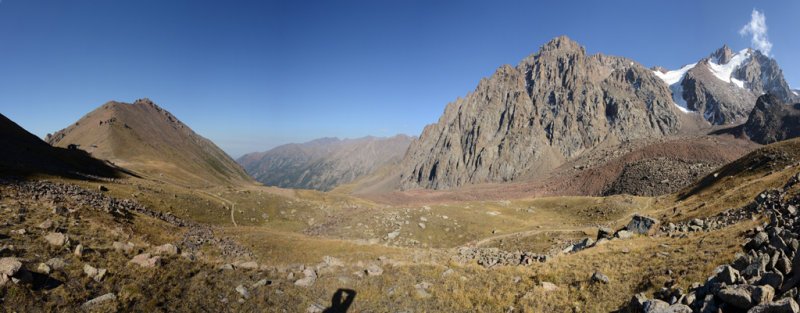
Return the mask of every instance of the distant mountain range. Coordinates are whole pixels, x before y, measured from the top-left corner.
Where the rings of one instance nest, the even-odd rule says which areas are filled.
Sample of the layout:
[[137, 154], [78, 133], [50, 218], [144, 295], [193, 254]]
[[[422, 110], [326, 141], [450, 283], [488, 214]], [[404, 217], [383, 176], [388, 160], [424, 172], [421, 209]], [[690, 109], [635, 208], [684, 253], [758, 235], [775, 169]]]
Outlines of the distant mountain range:
[[266, 185], [290, 188], [325, 190], [330, 190], [340, 185], [348, 183], [359, 177], [370, 173], [383, 167], [395, 165], [399, 163], [409, 145], [414, 138], [404, 135], [397, 135], [389, 138], [367, 137], [355, 139], [322, 138], [301, 144], [289, 144], [280, 146], [265, 152], [250, 153], [241, 157], [236, 161], [256, 180]]
[[697, 62], [672, 72], [659, 67], [648, 69], [631, 59], [600, 54], [588, 55], [578, 43], [563, 36], [544, 44], [540, 50], [521, 61], [517, 66], [503, 65], [489, 78], [482, 79], [474, 92], [447, 105], [438, 122], [425, 127], [419, 139], [411, 145], [401, 165], [401, 189], [450, 189], [469, 184], [507, 182], [545, 174], [575, 158], [603, 146], [613, 146], [621, 142], [681, 135], [697, 135], [714, 125], [725, 125], [744, 122], [761, 94], [768, 92], [785, 102], [794, 102], [799, 98], [787, 85], [777, 62], [757, 51], [747, 49], [735, 54], [726, 46]]
[[131, 103], [111, 101], [84, 116], [72, 125], [49, 136], [45, 140], [53, 146], [64, 147], [74, 145], [98, 158], [109, 160], [118, 165], [143, 175], [147, 175], [186, 186], [204, 186], [234, 184], [250, 184], [254, 182], [234, 160], [209, 140], [197, 134], [171, 114], [148, 99], [141, 99]]

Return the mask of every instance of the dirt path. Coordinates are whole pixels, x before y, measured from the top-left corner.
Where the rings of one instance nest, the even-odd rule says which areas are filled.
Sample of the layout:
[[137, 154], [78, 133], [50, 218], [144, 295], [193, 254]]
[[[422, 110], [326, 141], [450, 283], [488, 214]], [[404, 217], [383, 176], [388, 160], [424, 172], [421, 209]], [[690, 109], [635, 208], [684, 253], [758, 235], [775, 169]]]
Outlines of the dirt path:
[[227, 205], [230, 209], [231, 215], [231, 220], [234, 226], [234, 227], [238, 227], [237, 223], [236, 223], [234, 215], [235, 209], [235, 203], [232, 202], [226, 199], [219, 196], [213, 194], [209, 192], [198, 190], [200, 192], [216, 199], [222, 202]]

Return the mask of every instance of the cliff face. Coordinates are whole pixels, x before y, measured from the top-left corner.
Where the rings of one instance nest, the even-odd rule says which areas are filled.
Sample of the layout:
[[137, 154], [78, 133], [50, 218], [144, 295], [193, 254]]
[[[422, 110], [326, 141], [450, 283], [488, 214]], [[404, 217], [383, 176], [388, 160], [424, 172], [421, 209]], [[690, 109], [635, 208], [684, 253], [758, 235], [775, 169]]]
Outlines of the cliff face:
[[436, 124], [426, 126], [418, 141], [411, 145], [402, 164], [402, 189], [420, 188], [447, 189], [471, 183], [508, 181], [545, 172], [605, 141], [616, 141], [673, 134], [680, 128], [679, 112], [673, 103], [670, 90], [652, 71], [629, 59], [598, 54], [589, 56], [581, 46], [565, 37], [559, 37], [542, 46], [539, 52], [526, 58], [515, 67], [506, 65], [498, 69], [490, 78], [481, 80], [474, 92], [447, 105], [444, 113]]
[[758, 98], [755, 106], [749, 116], [747, 121], [743, 126], [746, 134], [754, 141], [763, 144], [768, 144], [793, 138], [800, 137], [800, 103], [786, 104], [782, 102], [778, 96], [771, 94], [766, 94]]

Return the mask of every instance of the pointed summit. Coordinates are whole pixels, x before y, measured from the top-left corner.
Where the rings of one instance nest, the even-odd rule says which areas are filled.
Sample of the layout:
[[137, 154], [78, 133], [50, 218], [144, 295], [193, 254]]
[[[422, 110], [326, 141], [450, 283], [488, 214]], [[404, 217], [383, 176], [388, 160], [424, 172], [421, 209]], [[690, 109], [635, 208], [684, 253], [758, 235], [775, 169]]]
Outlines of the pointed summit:
[[709, 58], [713, 61], [718, 64], [726, 64], [735, 56], [735, 52], [730, 49], [727, 45], [723, 45], [723, 46], [710, 55]]
[[584, 48], [579, 45], [579, 43], [570, 39], [566, 35], [562, 35], [562, 36], [554, 38], [545, 44], [540, 48], [540, 52], [555, 51], [570, 51], [581, 50], [585, 52]]

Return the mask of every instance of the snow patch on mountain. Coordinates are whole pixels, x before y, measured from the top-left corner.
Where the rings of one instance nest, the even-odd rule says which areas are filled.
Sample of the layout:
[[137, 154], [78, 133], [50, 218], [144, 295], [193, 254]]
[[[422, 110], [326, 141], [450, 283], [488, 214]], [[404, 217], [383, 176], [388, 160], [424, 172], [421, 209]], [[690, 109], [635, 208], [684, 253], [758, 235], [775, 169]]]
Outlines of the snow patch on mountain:
[[686, 73], [693, 68], [694, 68], [697, 63], [684, 65], [681, 69], [670, 71], [663, 73], [660, 71], [653, 71], [655, 75], [664, 81], [669, 87], [672, 92], [672, 95], [674, 103], [682, 112], [687, 113], [694, 112], [688, 108], [688, 105], [686, 101], [683, 97], [683, 89], [681, 82]]
[[667, 71], [665, 74], [659, 71], [654, 71], [654, 74], [661, 79], [668, 85], [672, 85], [680, 82], [683, 78], [686, 73], [693, 68], [698, 63], [691, 63], [693, 64], [688, 64], [684, 66], [680, 69], [671, 71]]
[[725, 82], [729, 83], [733, 83], [741, 88], [744, 88], [744, 82], [740, 80], [736, 79], [732, 77], [733, 72], [741, 66], [747, 61], [750, 60], [750, 54], [749, 49], [742, 50], [731, 58], [730, 61], [724, 64], [719, 64], [712, 62], [714, 61], [709, 60], [709, 67], [712, 73], [719, 79]]

